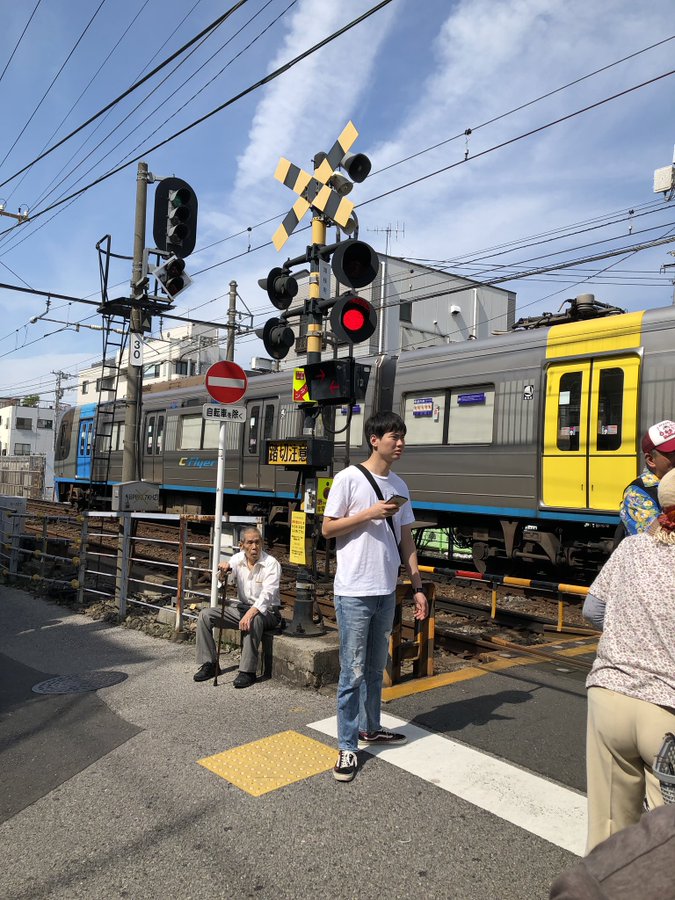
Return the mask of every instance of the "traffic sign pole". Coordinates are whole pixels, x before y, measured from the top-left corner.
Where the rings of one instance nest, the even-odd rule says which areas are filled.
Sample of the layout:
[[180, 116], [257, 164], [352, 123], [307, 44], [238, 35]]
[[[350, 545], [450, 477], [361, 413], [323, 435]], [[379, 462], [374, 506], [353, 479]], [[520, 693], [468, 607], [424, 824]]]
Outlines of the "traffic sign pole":
[[[226, 442], [226, 429], [227, 421], [245, 421], [240, 415], [234, 415], [235, 411], [241, 414], [241, 408], [232, 407], [246, 392], [248, 380], [244, 370], [232, 361], [221, 361], [212, 365], [207, 371], [205, 378], [205, 385], [208, 393], [213, 399], [222, 404], [230, 405], [232, 415], [220, 419], [214, 526], [213, 533], [210, 607], [217, 607], [218, 581], [222, 527], [225, 474]], [[203, 417], [208, 418], [208, 410], [204, 406]]]
[[226, 437], [226, 428], [227, 422], [223, 420], [220, 424], [219, 435], [217, 470], [215, 514], [213, 537], [213, 544], [210, 605], [215, 608], [218, 604], [218, 571], [220, 559], [225, 475]]

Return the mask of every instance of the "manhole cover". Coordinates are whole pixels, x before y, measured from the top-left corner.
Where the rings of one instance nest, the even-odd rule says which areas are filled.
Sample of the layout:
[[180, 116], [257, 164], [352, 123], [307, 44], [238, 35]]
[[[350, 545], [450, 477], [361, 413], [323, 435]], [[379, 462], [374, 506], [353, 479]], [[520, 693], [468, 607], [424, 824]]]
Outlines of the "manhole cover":
[[32, 687], [32, 692], [40, 694], [62, 694], [95, 691], [121, 682], [128, 677], [126, 673], [114, 671], [94, 671], [60, 676], [38, 683]]

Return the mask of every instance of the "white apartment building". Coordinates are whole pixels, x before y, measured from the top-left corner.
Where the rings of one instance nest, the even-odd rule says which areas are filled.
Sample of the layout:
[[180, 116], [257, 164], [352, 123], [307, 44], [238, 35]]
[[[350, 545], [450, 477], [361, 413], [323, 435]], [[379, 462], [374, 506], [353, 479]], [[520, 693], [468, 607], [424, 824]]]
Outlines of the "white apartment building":
[[[23, 406], [19, 400], [0, 407], [0, 483], [13, 480], [14, 476], [3, 477], [10, 471], [28, 472], [28, 466], [20, 465], [22, 457], [41, 457], [45, 462], [36, 468], [43, 469], [43, 497], [47, 499], [53, 497], [54, 475], [54, 439], [56, 412], [52, 406]], [[2, 489], [0, 493], [12, 493], [12, 491]], [[30, 471], [38, 470], [33, 466]]]
[[[143, 347], [143, 382], [145, 386], [161, 382], [177, 380], [186, 376], [203, 374], [210, 366], [221, 358], [221, 349], [219, 345], [219, 330], [209, 326], [190, 323], [190, 324], [173, 327], [157, 336], [146, 340]], [[126, 397], [126, 373], [128, 354], [128, 346], [123, 352], [121, 361], [117, 356], [81, 371], [79, 377], [77, 400], [78, 405], [114, 399], [115, 369], [120, 371], [116, 397], [120, 399]]]

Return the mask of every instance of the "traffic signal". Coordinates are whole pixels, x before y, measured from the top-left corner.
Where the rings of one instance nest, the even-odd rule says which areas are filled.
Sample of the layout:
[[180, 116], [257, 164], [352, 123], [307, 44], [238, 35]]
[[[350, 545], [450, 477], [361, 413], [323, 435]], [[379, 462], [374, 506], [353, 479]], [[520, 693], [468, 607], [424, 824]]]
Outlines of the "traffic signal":
[[276, 267], [271, 269], [267, 278], [258, 280], [259, 286], [266, 291], [271, 302], [278, 309], [283, 310], [287, 309], [298, 292], [298, 285], [296, 280], [291, 273], [289, 269], [284, 269]]
[[153, 237], [157, 248], [185, 258], [193, 252], [196, 241], [196, 236], [198, 205], [196, 194], [189, 184], [181, 179], [172, 177], [159, 181], [155, 194], [155, 203], [153, 229]]
[[348, 239], [337, 244], [332, 254], [331, 267], [338, 282], [354, 289], [359, 289], [368, 285], [374, 280], [379, 271], [379, 257], [372, 247], [365, 242], [353, 239]]
[[352, 404], [356, 401], [365, 399], [370, 371], [370, 367], [357, 362], [351, 356], [343, 359], [325, 361], [303, 366], [310, 399], [322, 405], [333, 405]]
[[337, 298], [330, 312], [330, 324], [332, 332], [340, 342], [346, 342], [357, 344], [369, 339], [375, 331], [377, 320], [376, 312], [368, 301], [352, 292], [348, 292]]
[[295, 336], [293, 330], [288, 326], [286, 322], [278, 318], [272, 318], [267, 321], [262, 329], [256, 329], [256, 335], [262, 339], [268, 356], [274, 359], [280, 360], [286, 357], [295, 341]]
[[167, 260], [164, 264], [154, 269], [154, 275], [163, 291], [172, 300], [192, 284], [192, 280], [185, 271], [185, 263], [183, 259], [174, 255]]

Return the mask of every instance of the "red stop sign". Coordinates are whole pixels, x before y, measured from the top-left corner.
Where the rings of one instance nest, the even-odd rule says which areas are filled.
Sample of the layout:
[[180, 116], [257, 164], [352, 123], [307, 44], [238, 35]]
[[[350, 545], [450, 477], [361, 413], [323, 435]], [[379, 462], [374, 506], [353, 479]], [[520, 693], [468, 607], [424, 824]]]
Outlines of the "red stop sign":
[[233, 404], [240, 400], [246, 392], [248, 380], [244, 371], [238, 364], [228, 361], [219, 361], [211, 366], [208, 370], [205, 377], [205, 386], [210, 396], [218, 402], [225, 404]]

